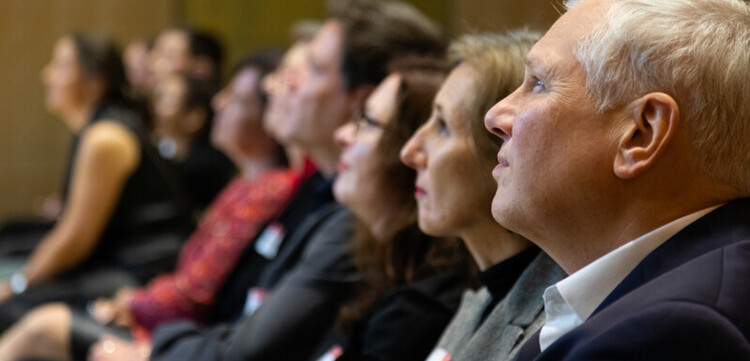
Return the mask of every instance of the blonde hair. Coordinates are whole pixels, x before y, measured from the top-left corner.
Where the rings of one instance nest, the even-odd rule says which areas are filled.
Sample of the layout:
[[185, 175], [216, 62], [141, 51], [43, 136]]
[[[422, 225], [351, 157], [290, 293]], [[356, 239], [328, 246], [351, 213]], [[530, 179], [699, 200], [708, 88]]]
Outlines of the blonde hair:
[[[750, 5], [739, 0], [622, 0], [610, 2], [605, 21], [600, 22], [594, 30], [579, 41], [575, 54], [587, 74], [587, 92], [601, 112], [623, 105], [649, 92], [664, 92], [671, 95], [677, 103], [692, 140], [692, 145], [702, 171], [715, 180], [729, 185], [744, 195], [750, 194], [750, 96]], [[585, 0], [568, 0], [565, 5], [569, 10]]]
[[456, 64], [465, 64], [471, 67], [478, 76], [474, 77], [474, 90], [464, 106], [468, 114], [468, 125], [476, 148], [477, 154], [482, 165], [491, 168], [497, 163], [496, 155], [503, 141], [499, 138], [491, 135], [484, 127], [484, 116], [492, 106], [510, 94], [523, 83], [524, 75], [524, 58], [533, 45], [542, 37], [541, 33], [524, 29], [512, 31], [505, 34], [488, 34], [466, 35], [451, 44], [449, 51], [449, 59]]

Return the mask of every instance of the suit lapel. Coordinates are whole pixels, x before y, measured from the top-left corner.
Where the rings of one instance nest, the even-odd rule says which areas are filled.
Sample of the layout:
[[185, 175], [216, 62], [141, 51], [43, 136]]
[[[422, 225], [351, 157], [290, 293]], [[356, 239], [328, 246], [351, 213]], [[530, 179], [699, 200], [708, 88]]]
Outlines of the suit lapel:
[[522, 274], [507, 296], [500, 302], [490, 314], [483, 325], [478, 329], [465, 348], [466, 352], [462, 353], [461, 359], [474, 360], [490, 360], [494, 359], [506, 360], [511, 353], [528, 334], [536, 331], [528, 329], [543, 311], [543, 303], [542, 294], [546, 288], [563, 278], [565, 274], [543, 251], [527, 268]]
[[730, 244], [740, 239], [750, 239], [750, 213], [750, 197], [730, 202], [720, 207], [689, 225], [652, 252], [641, 262], [628, 275], [595, 310], [592, 316], [599, 312], [633, 290], [661, 275], [697, 257], [710, 251]]
[[529, 361], [533, 360], [540, 355], [541, 351], [540, 348], [539, 337], [541, 329], [539, 330], [525, 343], [518, 353], [514, 359], [514, 361]]

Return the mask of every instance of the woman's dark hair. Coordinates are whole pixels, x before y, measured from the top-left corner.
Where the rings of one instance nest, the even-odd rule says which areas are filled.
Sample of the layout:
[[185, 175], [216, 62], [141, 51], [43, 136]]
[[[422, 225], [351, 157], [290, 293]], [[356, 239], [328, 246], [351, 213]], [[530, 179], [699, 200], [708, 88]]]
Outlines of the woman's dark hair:
[[396, 115], [384, 128], [375, 153], [379, 155], [377, 162], [380, 178], [376, 180], [383, 191], [390, 193], [384, 196], [397, 202], [388, 221], [397, 224], [406, 224], [388, 241], [376, 241], [363, 223], [358, 224], [354, 240], [353, 260], [362, 278], [354, 297], [341, 308], [337, 324], [347, 331], [369, 308], [375, 300], [392, 286], [406, 283], [431, 272], [453, 272], [466, 274], [468, 280], [474, 275], [475, 267], [463, 243], [458, 238], [436, 238], [425, 235], [417, 226], [417, 205], [414, 197], [416, 172], [402, 164], [399, 158], [400, 149], [417, 129], [429, 118], [433, 100], [449, 69], [445, 62], [431, 58], [408, 58], [399, 61], [392, 66], [392, 72], [400, 74], [400, 83], [396, 97]]
[[192, 57], [205, 57], [210, 60], [213, 65], [213, 72], [208, 77], [218, 87], [220, 86], [223, 74], [224, 48], [220, 39], [214, 34], [205, 29], [189, 25], [179, 25], [168, 28], [166, 31], [174, 31], [184, 33], [188, 39], [188, 51]]
[[210, 132], [212, 128], [212, 122], [214, 114], [211, 103], [213, 96], [217, 93], [218, 89], [213, 81], [182, 73], [180, 77], [185, 86], [185, 94], [184, 105], [185, 109], [200, 109], [205, 111], [206, 118], [201, 128], [196, 135], [194, 140], [198, 143], [205, 143], [209, 142], [210, 136]]
[[424, 56], [443, 56], [447, 46], [447, 39], [441, 27], [422, 13], [413, 5], [400, 1], [362, 0], [328, 0], [327, 9], [329, 18], [337, 20], [342, 24], [344, 36], [342, 47], [341, 67], [345, 89], [350, 90], [362, 85], [377, 85], [388, 73], [388, 65], [396, 59], [411, 55]]
[[126, 94], [129, 94], [129, 84], [126, 77], [121, 55], [114, 43], [108, 37], [87, 35], [74, 33], [67, 36], [72, 40], [80, 66], [86, 76], [90, 78], [100, 78], [104, 83], [105, 90], [99, 102], [101, 104], [109, 103], [124, 104], [130, 104]]

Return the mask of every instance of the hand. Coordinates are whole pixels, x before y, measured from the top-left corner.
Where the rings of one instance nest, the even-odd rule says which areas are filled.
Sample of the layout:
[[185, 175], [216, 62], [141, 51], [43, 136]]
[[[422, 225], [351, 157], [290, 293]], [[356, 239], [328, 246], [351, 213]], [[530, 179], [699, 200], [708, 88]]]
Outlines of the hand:
[[14, 294], [10, 286], [10, 285], [9, 281], [2, 281], [4, 282], [0, 282], [0, 304], [4, 303], [6, 301], [11, 298]]
[[112, 299], [99, 299], [95, 301], [89, 311], [93, 317], [104, 323], [114, 323], [120, 326], [129, 327], [132, 323], [132, 315], [130, 311], [130, 303], [133, 298], [134, 292], [133, 288], [121, 288]]
[[89, 349], [88, 360], [91, 361], [148, 361], [151, 351], [151, 345], [144, 343], [129, 342], [109, 335], [105, 335]]

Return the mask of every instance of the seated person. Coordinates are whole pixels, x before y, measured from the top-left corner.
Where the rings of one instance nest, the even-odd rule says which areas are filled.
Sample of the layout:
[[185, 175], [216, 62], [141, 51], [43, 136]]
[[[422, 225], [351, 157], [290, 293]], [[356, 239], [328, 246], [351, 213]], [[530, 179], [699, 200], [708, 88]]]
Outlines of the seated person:
[[235, 172], [234, 165], [225, 155], [214, 147], [209, 140], [213, 115], [211, 108], [211, 99], [215, 93], [213, 86], [206, 81], [180, 73], [164, 76], [157, 83], [151, 100], [153, 112], [153, 134], [161, 155], [175, 164], [197, 208], [203, 210], [208, 204], [228, 182]]
[[161, 31], [156, 37], [152, 48], [149, 54], [149, 77], [152, 87], [159, 81], [168, 76], [180, 73], [186, 74], [192, 77], [206, 81], [216, 87], [220, 86], [224, 56], [224, 50], [220, 41], [212, 34], [202, 29], [186, 26], [171, 26]]
[[[302, 174], [295, 170], [283, 169], [283, 155], [278, 146], [262, 129], [262, 123], [265, 99], [260, 87], [263, 77], [275, 68], [277, 57], [274, 53], [259, 53], [240, 61], [229, 86], [215, 96], [216, 118], [211, 136], [214, 143], [231, 157], [241, 170], [240, 174], [221, 192], [183, 248], [176, 272], [158, 276], [145, 287], [137, 289], [127, 288], [119, 291], [113, 300], [98, 300], [90, 311], [97, 320], [80, 313], [73, 313], [64, 305], [46, 305], [35, 310], [7, 332], [0, 342], [0, 359], [12, 359], [43, 357], [85, 359], [88, 348], [105, 332], [127, 338], [148, 339], [149, 332], [160, 323], [178, 319], [189, 319], [202, 323], [211, 321], [215, 298], [243, 252], [267, 224], [281, 213], [299, 184]], [[49, 346], [42, 349], [34, 346], [41, 342]]]
[[415, 191], [416, 173], [399, 162], [399, 151], [408, 138], [429, 116], [435, 94], [445, 78], [447, 64], [434, 59], [424, 58], [405, 61], [379, 85], [368, 99], [360, 115], [336, 131], [336, 139], [342, 150], [334, 191], [336, 198], [351, 209], [359, 220], [359, 230], [354, 240], [353, 259], [362, 278], [354, 296], [341, 309], [338, 324], [349, 341], [327, 345], [323, 359], [351, 360], [424, 360], [457, 309], [462, 294], [475, 276], [475, 269], [469, 253], [457, 238], [433, 238], [422, 233], [417, 226]]
[[558, 262], [569, 275], [543, 292], [547, 316], [543, 327], [519, 351], [516, 360], [692, 360], [750, 360], [750, 286], [750, 142], [750, 87], [747, 80], [750, 69], [750, 3], [732, 0], [567, 1], [568, 10], [526, 54], [526, 80], [517, 90], [494, 106], [485, 117], [486, 128], [503, 140], [494, 174], [498, 185], [492, 207], [494, 218], [509, 229], [527, 237]]
[[[201, 328], [193, 323], [179, 322], [158, 327], [153, 334], [152, 360], [188, 360], [253, 359], [306, 360], [310, 358], [333, 323], [342, 303], [350, 293], [358, 277], [350, 259], [353, 218], [349, 211], [331, 199], [321, 202], [331, 191], [331, 182], [337, 167], [339, 151], [333, 140], [334, 130], [351, 119], [371, 91], [387, 74], [387, 63], [398, 57], [416, 52], [429, 54], [442, 53], [445, 45], [438, 27], [414, 8], [403, 3], [360, 0], [352, 1], [324, 25], [309, 45], [305, 62], [295, 72], [287, 72], [281, 77], [288, 91], [284, 93], [296, 104], [285, 119], [289, 124], [275, 126], [275, 133], [286, 144], [295, 143], [314, 160], [319, 170], [307, 195], [320, 205], [315, 210], [304, 213], [285, 211], [282, 217], [305, 218], [296, 227], [289, 227], [273, 260], [264, 268], [258, 281], [243, 290], [250, 302], [246, 302], [247, 312], [233, 323]], [[91, 348], [93, 358], [102, 360], [141, 357], [132, 344], [115, 338], [105, 338]], [[295, 197], [291, 205], [297, 206], [311, 200]], [[383, 34], [374, 44], [371, 40], [373, 31]]]
[[0, 328], [4, 330], [36, 305], [53, 301], [62, 301], [75, 308], [83, 308], [89, 300], [112, 294], [119, 287], [140, 284], [152, 276], [173, 267], [177, 252], [192, 227], [191, 216], [179, 179], [149, 145], [144, 129], [137, 114], [128, 108], [128, 102], [124, 95], [126, 84], [120, 56], [111, 43], [105, 39], [76, 35], [65, 35], [56, 42], [51, 62], [43, 69], [42, 78], [46, 91], [46, 105], [51, 112], [60, 116], [75, 135], [64, 181], [65, 188], [63, 213], [53, 229], [46, 234], [30, 256], [25, 266], [8, 281], [0, 283]]
[[420, 228], [429, 234], [460, 237], [468, 247], [481, 271], [479, 278], [484, 287], [477, 292], [468, 290], [456, 315], [431, 353], [429, 360], [511, 360], [521, 342], [535, 332], [544, 320], [543, 303], [540, 296], [545, 288], [563, 277], [564, 273], [553, 261], [523, 237], [509, 232], [495, 222], [490, 211], [490, 207], [496, 184], [489, 173], [497, 162], [496, 155], [501, 142], [484, 129], [483, 116], [490, 107], [510, 93], [523, 79], [523, 56], [541, 35], [524, 30], [501, 35], [481, 35], [467, 36], [453, 43], [449, 53], [456, 65], [436, 97], [433, 116], [417, 132], [402, 151], [402, 160], [419, 172], [417, 197]]

